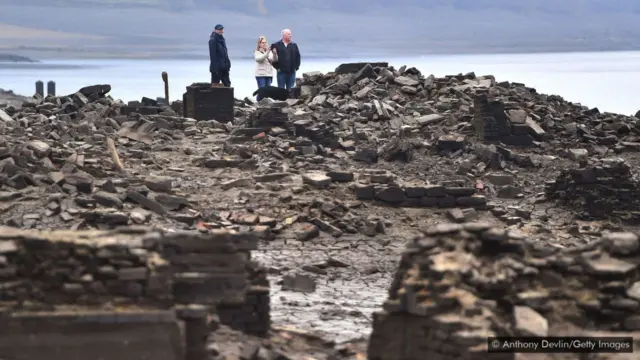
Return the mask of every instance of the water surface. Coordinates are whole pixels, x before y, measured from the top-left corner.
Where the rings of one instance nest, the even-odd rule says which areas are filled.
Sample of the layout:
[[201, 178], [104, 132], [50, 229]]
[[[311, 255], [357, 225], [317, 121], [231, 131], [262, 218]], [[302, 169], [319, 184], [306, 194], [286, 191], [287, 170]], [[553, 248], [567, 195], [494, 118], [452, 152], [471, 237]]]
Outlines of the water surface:
[[[360, 59], [356, 58], [304, 60], [300, 72], [315, 71], [333, 71], [339, 63], [362, 61], [388, 61], [395, 66], [407, 65], [416, 67], [424, 73], [440, 76], [474, 71], [477, 75], [494, 74], [498, 81], [520, 82], [535, 88], [540, 92], [561, 95], [566, 99], [605, 111], [633, 114], [640, 109], [640, 102], [636, 93], [640, 79], [640, 52], [600, 52], [594, 53], [455, 55], [434, 55], [410, 58]], [[29, 95], [34, 93], [36, 80], [56, 82], [58, 95], [72, 93], [81, 87], [90, 84], [105, 83], [113, 85], [112, 96], [126, 100], [138, 100], [143, 96], [155, 98], [163, 95], [162, 70], [169, 73], [171, 100], [181, 99], [186, 86], [194, 82], [209, 82], [208, 60], [157, 60], [108, 60], [46, 61], [35, 64], [0, 64], [0, 88], [11, 89], [17, 93]], [[232, 60], [231, 78], [237, 99], [248, 96], [256, 89], [252, 60]]]

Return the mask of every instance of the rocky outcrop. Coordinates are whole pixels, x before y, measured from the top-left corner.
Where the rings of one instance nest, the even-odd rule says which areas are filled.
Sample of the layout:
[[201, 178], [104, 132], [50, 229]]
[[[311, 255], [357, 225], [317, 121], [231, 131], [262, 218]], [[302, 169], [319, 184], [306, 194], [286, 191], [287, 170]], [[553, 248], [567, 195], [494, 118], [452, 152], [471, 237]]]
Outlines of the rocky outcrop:
[[[611, 158], [594, 162], [581, 168], [564, 170], [557, 179], [546, 184], [546, 194], [549, 199], [558, 200], [564, 205], [584, 211], [587, 218], [604, 219], [614, 219], [633, 224], [640, 224], [640, 184], [630, 165], [620, 158]], [[572, 154], [579, 156], [580, 152], [576, 149]], [[586, 155], [582, 160], [587, 160]]]
[[[410, 241], [403, 255], [382, 312], [375, 314], [373, 333], [369, 343], [368, 358], [372, 360], [465, 359], [487, 358], [487, 336], [595, 336], [612, 333], [621, 336], [631, 336], [640, 329], [637, 315], [640, 308], [640, 278], [638, 274], [640, 243], [638, 236], [632, 233], [607, 233], [599, 241], [574, 249], [560, 249], [529, 241], [523, 234], [482, 223], [442, 224], [425, 231], [424, 235]], [[516, 359], [516, 354], [495, 354], [490, 358]], [[562, 354], [562, 359], [583, 359], [577, 355]]]

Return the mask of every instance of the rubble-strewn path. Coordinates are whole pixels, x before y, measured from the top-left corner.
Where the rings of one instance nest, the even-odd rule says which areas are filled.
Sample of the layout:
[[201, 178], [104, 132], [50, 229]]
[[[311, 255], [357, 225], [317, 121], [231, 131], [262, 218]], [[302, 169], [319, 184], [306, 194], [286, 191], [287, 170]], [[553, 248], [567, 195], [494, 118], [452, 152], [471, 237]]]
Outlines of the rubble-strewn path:
[[[45, 98], [0, 108], [0, 211], [4, 225], [40, 229], [108, 228], [130, 224], [146, 224], [168, 229], [200, 229], [232, 228], [259, 232], [262, 240], [254, 258], [267, 267], [272, 288], [271, 304], [273, 324], [320, 332], [337, 341], [366, 337], [371, 332], [371, 314], [382, 305], [406, 243], [429, 227], [445, 221], [462, 222], [479, 220], [525, 233], [528, 238], [551, 247], [569, 247], [590, 242], [606, 230], [633, 230], [637, 199], [612, 185], [598, 193], [600, 206], [623, 199], [628, 206], [604, 214], [549, 200], [544, 195], [567, 200], [565, 183], [553, 187], [548, 181], [568, 179], [566, 170], [595, 164], [594, 159], [621, 158], [632, 170], [620, 174], [629, 185], [640, 158], [640, 129], [637, 118], [604, 113], [564, 101], [561, 97], [542, 95], [522, 84], [498, 82], [491, 76], [459, 75], [442, 78], [425, 77], [413, 68], [344, 64], [331, 74], [305, 73], [296, 98], [280, 103], [236, 100], [234, 122], [198, 121], [180, 116], [181, 104], [165, 108], [148, 99], [128, 104], [109, 98], [109, 85], [88, 86], [69, 96]], [[113, 138], [123, 170], [118, 169], [106, 143]]]

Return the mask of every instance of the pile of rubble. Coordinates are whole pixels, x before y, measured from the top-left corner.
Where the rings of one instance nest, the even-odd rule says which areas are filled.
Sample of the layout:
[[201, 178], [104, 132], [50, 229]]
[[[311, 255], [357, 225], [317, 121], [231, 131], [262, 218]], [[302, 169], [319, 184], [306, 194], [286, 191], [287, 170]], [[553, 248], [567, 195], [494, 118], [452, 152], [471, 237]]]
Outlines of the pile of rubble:
[[[564, 250], [529, 241], [521, 234], [482, 223], [442, 224], [425, 231], [425, 235], [414, 239], [407, 245], [389, 292], [389, 298], [383, 305], [384, 311], [375, 314], [373, 333], [369, 342], [368, 358], [373, 360], [466, 359], [482, 359], [487, 357], [488, 344], [487, 337], [500, 336], [631, 336], [640, 329], [640, 278], [637, 271], [640, 257], [640, 239], [634, 233], [607, 233], [599, 240], [581, 247]], [[516, 359], [516, 354], [493, 354], [498, 359]], [[580, 355], [562, 354], [562, 359], [581, 359]]]
[[[0, 164], [4, 199], [18, 201], [36, 195], [46, 200], [46, 212], [41, 214], [25, 214], [21, 217], [7, 219], [4, 224], [21, 227], [54, 228], [66, 223], [78, 228], [90, 223], [105, 227], [119, 225], [148, 223], [153, 214], [172, 219], [177, 223], [194, 223], [194, 215], [189, 213], [187, 197], [176, 193], [173, 178], [136, 173], [123, 168], [121, 156], [124, 146], [127, 166], [139, 165], [157, 167], [157, 159], [152, 151], [171, 150], [171, 145], [196, 129], [196, 121], [178, 116], [169, 107], [143, 106], [135, 102], [128, 105], [106, 96], [111, 86], [97, 85], [83, 88], [71, 96], [49, 97], [22, 104], [19, 108], [10, 106], [0, 111], [2, 134]], [[149, 115], [140, 114], [144, 108]], [[171, 215], [181, 211], [182, 215]]]
[[627, 223], [640, 224], [640, 182], [632, 171], [631, 166], [622, 159], [618, 158], [600, 160], [581, 168], [564, 170], [557, 179], [546, 184], [546, 194], [549, 199], [559, 200], [564, 204], [585, 212], [587, 218], [606, 219], [618, 219]]
[[385, 63], [353, 65], [328, 74], [308, 73], [300, 80], [300, 101], [318, 117], [328, 114], [334, 115], [333, 122], [353, 124], [341, 124], [343, 139], [348, 138], [355, 122], [355, 132], [359, 127], [368, 128], [374, 123], [374, 128], [396, 131], [400, 129], [427, 137], [433, 144], [439, 139], [456, 147], [472, 138], [482, 142], [493, 143], [500, 142], [507, 145], [532, 146], [537, 142], [546, 142], [548, 147], [564, 148], [573, 143], [589, 143], [616, 151], [628, 149], [637, 150], [640, 146], [640, 130], [636, 126], [638, 118], [601, 112], [596, 108], [592, 109], [566, 101], [559, 96], [538, 94], [536, 90], [519, 83], [497, 82], [493, 76], [477, 76], [473, 73], [436, 78], [432, 76], [425, 77], [415, 68], [402, 67], [397, 70]]
[[[195, 338], [203, 334], [207, 312], [213, 312], [225, 336], [249, 344], [237, 357], [252, 359], [279, 358], [278, 345], [300, 346], [300, 338], [269, 331], [271, 303], [286, 309], [275, 322], [338, 333], [352, 324], [364, 328], [369, 321], [362, 307], [370, 291], [384, 291], [392, 276], [385, 266], [394, 266], [399, 249], [419, 230], [451, 219], [459, 225], [447, 224], [414, 241], [404, 256], [384, 312], [377, 315], [369, 355], [371, 359], [461, 358], [483, 349], [479, 339], [491, 334], [562, 334], [571, 317], [593, 322], [592, 330], [633, 330], [637, 280], [627, 269], [634, 255], [634, 235], [606, 235], [601, 241], [574, 249], [600, 235], [602, 228], [639, 231], [606, 225], [590, 233], [565, 231], [574, 223], [574, 209], [593, 218], [626, 218], [631, 226], [638, 224], [637, 184], [626, 163], [599, 159], [617, 155], [631, 165], [639, 163], [640, 131], [637, 118], [601, 112], [552, 96], [539, 94], [532, 88], [470, 73], [437, 78], [406, 67], [395, 68], [386, 63], [342, 64], [333, 73], [305, 73], [288, 101], [233, 99], [233, 90], [196, 83], [188, 87], [183, 99], [168, 106], [148, 98], [127, 103], [109, 97], [110, 85], [88, 86], [69, 96], [38, 97], [0, 108], [0, 212], [3, 224], [13, 228], [0, 237], [0, 301], [13, 313], [55, 309], [71, 304], [88, 309], [156, 311], [166, 324], [191, 318]], [[142, 234], [130, 229], [90, 235], [63, 233], [16, 232], [16, 228], [37, 229], [107, 230], [144, 223], [162, 229]], [[479, 224], [462, 224], [473, 219], [485, 220], [525, 231], [529, 238], [540, 233], [554, 245], [541, 249], [515, 233]], [[544, 212], [553, 205], [538, 196], [546, 183], [547, 199], [565, 200], [566, 212], [552, 217]], [[339, 351], [318, 350], [317, 358], [352, 359], [358, 352], [344, 347]], [[222, 236], [232, 243], [228, 248], [208, 239]], [[302, 347], [297, 354], [311, 354], [313, 346]], [[316, 292], [313, 296], [297, 297], [295, 292]], [[341, 302], [317, 298], [328, 293]], [[182, 230], [204, 234], [184, 237]], [[67, 237], [82, 240], [71, 245]], [[264, 267], [251, 260], [257, 255]], [[576, 332], [589, 327], [579, 323]], [[267, 338], [248, 338], [256, 333]]]

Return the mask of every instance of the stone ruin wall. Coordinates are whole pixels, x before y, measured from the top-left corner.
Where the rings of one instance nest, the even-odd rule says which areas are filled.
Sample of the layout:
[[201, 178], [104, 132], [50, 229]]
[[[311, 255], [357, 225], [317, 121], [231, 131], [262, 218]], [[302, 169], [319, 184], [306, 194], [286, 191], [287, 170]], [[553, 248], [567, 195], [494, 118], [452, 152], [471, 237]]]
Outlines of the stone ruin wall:
[[233, 88], [221, 87], [212, 87], [210, 83], [194, 83], [187, 87], [186, 92], [183, 94], [181, 114], [186, 117], [204, 121], [214, 119], [220, 122], [232, 122], [234, 119], [234, 108], [235, 100]]
[[386, 204], [405, 207], [429, 207], [450, 208], [458, 206], [465, 208], [485, 209], [488, 201], [484, 195], [478, 194], [475, 187], [464, 186], [464, 184], [456, 181], [440, 184], [415, 183], [411, 184], [400, 184], [393, 181], [387, 181], [388, 175], [384, 174], [373, 174], [368, 181], [366, 180], [357, 182], [354, 187], [357, 200], [373, 200], [382, 202]]
[[630, 224], [640, 224], [640, 183], [635, 175], [631, 170], [631, 166], [621, 159], [615, 158], [610, 158], [583, 164], [586, 166], [580, 168], [565, 170], [554, 180], [546, 184], [545, 192], [548, 199], [557, 200], [563, 205], [568, 205], [583, 211], [589, 216], [596, 219], [617, 219]]
[[449, 208], [458, 206], [466, 208], [484, 209], [487, 204], [486, 197], [478, 193], [476, 188], [459, 181], [452, 181], [440, 184], [428, 184], [421, 182], [401, 183], [392, 175], [384, 171], [371, 170], [360, 175], [354, 186], [355, 195], [358, 200], [375, 200], [386, 204], [405, 207], [430, 207]]
[[632, 359], [634, 354], [561, 354], [551, 355], [531, 354], [487, 354], [487, 336], [635, 336], [636, 346], [640, 345], [640, 242], [637, 235], [630, 233], [608, 233], [599, 240], [579, 248], [563, 250], [528, 241], [523, 235], [481, 223], [440, 224], [411, 241], [403, 255], [382, 311], [374, 314], [374, 324], [368, 350], [369, 360], [480, 359]]
[[[206, 359], [207, 339], [212, 329], [211, 316], [216, 314], [222, 323], [246, 332], [264, 335], [270, 327], [268, 282], [259, 266], [251, 260], [250, 252], [257, 249], [258, 240], [254, 233], [240, 233], [223, 230], [206, 234], [195, 232], [166, 232], [141, 228], [124, 228], [108, 231], [59, 231], [43, 232], [2, 227], [0, 231], [0, 348], [0, 354], [16, 360], [39, 360], [45, 353], [48, 359], [68, 359], [70, 353], [82, 358], [93, 358], [97, 349], [109, 349], [108, 356], [101, 359], [178, 359], [195, 360]], [[76, 334], [81, 341], [73, 341], [50, 334]], [[25, 353], [24, 346], [33, 349]]]
[[[179, 319], [173, 311], [134, 310], [112, 311], [82, 310], [68, 311], [60, 311], [30, 312], [23, 313], [16, 311], [9, 314], [3, 314], [0, 323], [0, 355], [3, 359], [20, 360], [61, 360], [76, 359], [165, 360], [187, 359], [185, 351], [185, 339], [198, 328], [191, 325], [185, 326], [186, 321]], [[191, 343], [198, 340], [197, 336], [190, 339]]]
[[473, 123], [476, 134], [481, 142], [488, 143], [503, 143], [507, 145], [520, 146], [531, 146], [536, 141], [544, 140], [547, 134], [544, 130], [538, 123], [540, 119], [524, 110], [517, 107], [512, 107], [499, 100], [492, 98], [490, 94], [484, 94], [479, 91], [474, 100], [474, 114]]

